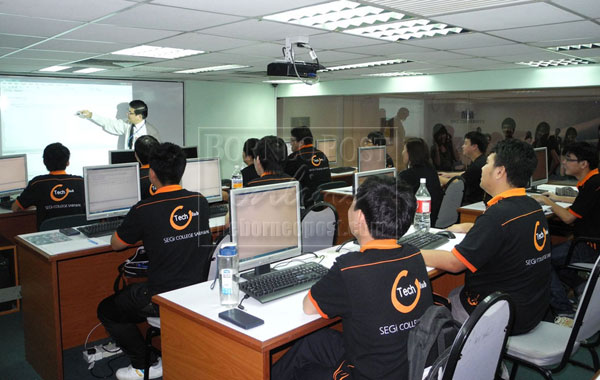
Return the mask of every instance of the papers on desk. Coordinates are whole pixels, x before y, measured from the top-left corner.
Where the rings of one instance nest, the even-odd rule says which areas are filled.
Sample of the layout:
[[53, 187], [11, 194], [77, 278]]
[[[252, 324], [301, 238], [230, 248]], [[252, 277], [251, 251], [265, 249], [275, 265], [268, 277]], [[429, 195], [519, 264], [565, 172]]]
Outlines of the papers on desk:
[[50, 231], [50, 232], [39, 234], [31, 235], [23, 238], [27, 241], [35, 245], [43, 245], [61, 242], [70, 241], [71, 238], [59, 232], [55, 231]]

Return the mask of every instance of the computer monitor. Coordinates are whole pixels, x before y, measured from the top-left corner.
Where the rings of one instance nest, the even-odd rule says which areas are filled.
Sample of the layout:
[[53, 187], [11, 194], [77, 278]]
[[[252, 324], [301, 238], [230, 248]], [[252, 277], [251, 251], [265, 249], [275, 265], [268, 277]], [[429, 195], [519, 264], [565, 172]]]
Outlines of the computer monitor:
[[87, 167], [83, 167], [83, 171], [85, 195], [86, 216], [87, 220], [95, 220], [105, 218], [123, 216], [127, 214], [131, 207], [137, 203], [140, 199], [139, 171], [137, 162], [120, 164]]
[[9, 155], [0, 157], [0, 197], [6, 199], [12, 195], [20, 193], [26, 187], [28, 182], [26, 154], [21, 154], [19, 155]]
[[529, 186], [531, 191], [537, 191], [536, 187], [542, 184], [546, 184], [548, 181], [547, 148], [545, 147], [541, 147], [537, 148], [533, 148], [537, 159], [537, 165], [531, 177]]
[[135, 156], [134, 150], [110, 150], [109, 153], [109, 164], [135, 163], [138, 162]]
[[187, 190], [201, 193], [206, 198], [209, 203], [222, 201], [222, 188], [220, 170], [220, 163], [219, 158], [205, 158], [201, 159], [195, 158], [187, 160], [185, 171], [181, 180], [181, 186]]
[[395, 178], [397, 172], [395, 168], [388, 168], [384, 169], [374, 170], [363, 172], [358, 172], [354, 173], [353, 194], [355, 195], [358, 188], [366, 179], [372, 176], [378, 176], [382, 175], [389, 176]]
[[358, 172], [377, 170], [386, 168], [386, 146], [372, 146], [370, 147], [358, 147]]
[[292, 153], [292, 146], [290, 142], [286, 142], [287, 152], [288, 155]]
[[293, 181], [284, 183], [245, 188], [234, 189], [230, 192], [232, 241], [237, 245], [239, 256], [239, 265], [240, 271], [251, 269], [255, 272], [242, 276], [246, 278], [270, 271], [270, 264], [285, 259], [301, 255], [301, 242], [300, 201], [299, 182]]
[[325, 139], [321, 140], [316, 140], [316, 149], [322, 151], [328, 159], [329, 164], [335, 164], [337, 161], [337, 140], [333, 139]]
[[190, 146], [188, 147], [182, 147], [183, 153], [185, 154], [186, 158], [187, 159], [198, 158], [197, 146]]

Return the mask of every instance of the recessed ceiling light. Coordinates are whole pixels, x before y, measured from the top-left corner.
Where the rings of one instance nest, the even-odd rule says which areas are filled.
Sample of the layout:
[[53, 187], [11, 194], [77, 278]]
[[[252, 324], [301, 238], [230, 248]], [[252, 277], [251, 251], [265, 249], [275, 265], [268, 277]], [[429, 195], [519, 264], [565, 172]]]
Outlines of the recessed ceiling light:
[[338, 66], [328, 67], [326, 69], [318, 70], [320, 72], [324, 72], [344, 70], [362, 68], [374, 67], [378, 66], [399, 64], [411, 62], [405, 59], [395, 59], [393, 60], [375, 61], [355, 64], [351, 64]]
[[231, 65], [227, 65], [213, 66], [200, 68], [184, 70], [176, 71], [173, 73], [198, 73], [209, 72], [220, 71], [238, 69], [251, 67], [252, 66], [243, 65], [229, 64]]
[[282, 84], [290, 84], [305, 83], [301, 80], [297, 79], [281, 79], [279, 80], [267, 80], [263, 81], [263, 83]]
[[554, 60], [540, 61], [516, 62], [516, 64], [529, 66], [536, 67], [553, 67], [573, 65], [586, 64], [592, 64], [596, 63], [593, 61], [577, 58], [573, 58], [571, 59], [564, 59]]
[[346, 33], [389, 41], [396, 41], [468, 32], [468, 30], [440, 23], [436, 23], [426, 19], [415, 19], [402, 13], [390, 11], [386, 9], [350, 1], [335, 1], [329, 3], [307, 7], [291, 11], [265, 16], [264, 19], [334, 31], [340, 31]]
[[82, 69], [75, 71], [72, 72], [75, 73], [80, 73], [85, 74], [97, 72], [106, 70], [102, 68], [84, 68], [86, 69]]
[[44, 68], [37, 71], [44, 72], [56, 72], [64, 70], [71, 68], [70, 66], [53, 66], [45, 68]]
[[413, 76], [417, 76], [424, 75], [426, 74], [415, 72], [409, 72], [403, 71], [401, 72], [390, 72], [382, 73], [364, 74], [361, 76], [376, 77], [394, 77]]
[[111, 54], [157, 58], [169, 59], [173, 59], [204, 53], [204, 51], [185, 49], [170, 48], [153, 46], [146, 45], [143, 45], [132, 48], [125, 49], [113, 52]]
[[547, 50], [558, 51], [581, 50], [587, 49], [600, 48], [600, 43], [589, 43], [587, 44], [566, 45], [564, 46], [548, 47]]

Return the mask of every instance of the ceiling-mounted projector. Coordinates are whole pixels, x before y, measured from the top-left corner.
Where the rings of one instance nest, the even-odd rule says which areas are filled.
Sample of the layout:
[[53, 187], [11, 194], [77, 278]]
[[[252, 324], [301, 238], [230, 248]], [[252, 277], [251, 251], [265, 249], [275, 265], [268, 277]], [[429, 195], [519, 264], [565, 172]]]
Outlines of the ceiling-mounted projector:
[[290, 62], [284, 61], [276, 61], [267, 65], [267, 76], [274, 76], [296, 77], [305, 78], [311, 78], [313, 79], [317, 77], [317, 70], [321, 69], [325, 69], [325, 67], [317, 63], [308, 63], [301, 61]]

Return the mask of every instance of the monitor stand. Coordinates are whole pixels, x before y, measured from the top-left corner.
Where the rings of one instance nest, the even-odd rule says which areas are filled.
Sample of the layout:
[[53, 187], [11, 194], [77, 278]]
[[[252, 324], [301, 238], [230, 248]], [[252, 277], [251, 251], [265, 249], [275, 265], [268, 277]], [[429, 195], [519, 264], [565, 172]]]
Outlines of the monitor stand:
[[531, 193], [538, 194], [542, 194], [548, 191], [546, 190], [537, 189], [537, 187], [535, 186], [531, 186], [530, 188], [526, 190], [526, 192]]
[[250, 270], [239, 275], [242, 279], [250, 280], [261, 275], [265, 274], [270, 272], [271, 270], [270, 264], [265, 264], [254, 268], [254, 270]]

